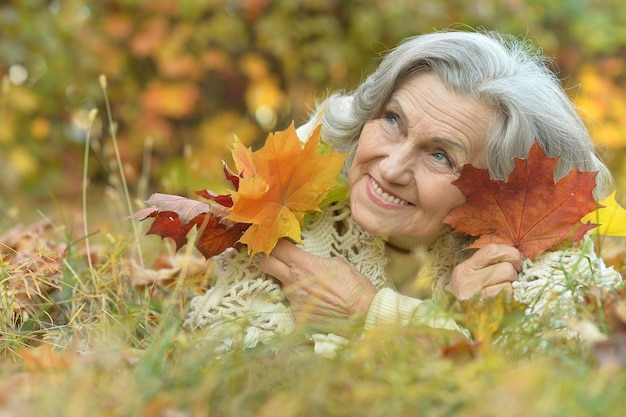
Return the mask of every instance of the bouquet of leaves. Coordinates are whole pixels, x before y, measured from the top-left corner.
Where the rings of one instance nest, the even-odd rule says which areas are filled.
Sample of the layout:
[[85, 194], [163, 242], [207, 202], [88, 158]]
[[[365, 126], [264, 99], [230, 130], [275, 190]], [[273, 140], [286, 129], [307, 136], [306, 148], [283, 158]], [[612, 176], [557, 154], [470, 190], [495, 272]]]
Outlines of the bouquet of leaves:
[[208, 190], [195, 191], [210, 202], [205, 202], [167, 194], [153, 194], [147, 202], [151, 206], [134, 214], [133, 218], [140, 220], [155, 218], [147, 233], [175, 240], [177, 250], [187, 243], [187, 234], [195, 226], [198, 230], [195, 246], [207, 258], [220, 254], [229, 247], [241, 248], [246, 247], [251, 256], [260, 253], [269, 254], [280, 239], [285, 237], [301, 243], [301, 231], [307, 214], [319, 211], [321, 206], [345, 197], [347, 188], [339, 173], [346, 156], [332, 149], [320, 139], [320, 124], [304, 143], [299, 141], [293, 122], [287, 130], [268, 135], [263, 147], [255, 152], [245, 147], [235, 138], [232, 154], [236, 170], [232, 170], [224, 163], [224, 174], [234, 189], [228, 194], [218, 194]]

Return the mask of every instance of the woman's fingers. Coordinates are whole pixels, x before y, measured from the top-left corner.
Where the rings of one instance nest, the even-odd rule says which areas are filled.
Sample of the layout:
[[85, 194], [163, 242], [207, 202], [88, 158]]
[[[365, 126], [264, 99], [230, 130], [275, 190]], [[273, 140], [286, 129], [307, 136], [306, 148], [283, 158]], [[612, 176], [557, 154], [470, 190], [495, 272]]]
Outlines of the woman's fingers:
[[261, 267], [262, 271], [269, 275], [270, 275], [277, 279], [284, 285], [290, 285], [293, 281], [289, 266], [279, 259], [272, 255], [267, 256], [262, 258], [259, 262], [259, 266]]
[[512, 246], [490, 243], [477, 251], [472, 257], [474, 261], [473, 268], [478, 270], [493, 264], [504, 262], [510, 263], [517, 272], [521, 271], [523, 261], [520, 251]]
[[484, 296], [485, 294], [494, 295], [503, 289], [509, 287], [512, 282], [516, 281], [523, 262], [521, 254], [517, 249], [510, 246], [498, 244], [489, 244], [475, 252], [471, 257], [457, 266], [453, 271], [451, 280], [446, 288], [451, 293], [460, 300], [466, 300], [480, 293]]
[[512, 293], [513, 288], [512, 287], [511, 282], [504, 282], [486, 287], [481, 291], [481, 298], [486, 299], [494, 297], [499, 294], [504, 292], [507, 293]]
[[291, 265], [300, 263], [304, 260], [309, 261], [316, 258], [315, 256], [308, 253], [303, 250], [290, 241], [285, 239], [280, 239], [273, 250], [269, 256], [273, 257], [282, 262], [288, 265]]
[[261, 259], [259, 263], [262, 270], [282, 282], [285, 287], [292, 284], [298, 280], [299, 270], [304, 265], [316, 262], [317, 258], [298, 247], [293, 243], [285, 239], [281, 239], [269, 255]]

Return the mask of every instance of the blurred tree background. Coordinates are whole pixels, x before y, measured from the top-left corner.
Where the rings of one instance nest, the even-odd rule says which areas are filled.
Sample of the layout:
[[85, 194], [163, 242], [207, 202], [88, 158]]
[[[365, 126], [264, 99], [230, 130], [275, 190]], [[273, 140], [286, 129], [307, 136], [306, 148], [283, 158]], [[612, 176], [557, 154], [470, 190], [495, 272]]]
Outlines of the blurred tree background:
[[[380, 55], [405, 37], [461, 24], [523, 35], [555, 59], [554, 66], [580, 109], [618, 182], [618, 198], [623, 200], [626, 181], [626, 1], [617, 0], [349, 0], [12, 0], [0, 2], [0, 207], [6, 219], [19, 214], [21, 201], [36, 202], [76, 198], [81, 191], [84, 145], [90, 125], [92, 146], [89, 173], [92, 185], [110, 186], [115, 170], [109, 123], [99, 76], [106, 75], [108, 95], [125, 173], [134, 194], [141, 198], [154, 191], [185, 194], [197, 188], [215, 188], [235, 133], [248, 146], [263, 140], [269, 131], [285, 128], [293, 120], [301, 124], [316, 100], [335, 89], [352, 90], [376, 65]], [[99, 110], [96, 119], [89, 118], [92, 109]]]

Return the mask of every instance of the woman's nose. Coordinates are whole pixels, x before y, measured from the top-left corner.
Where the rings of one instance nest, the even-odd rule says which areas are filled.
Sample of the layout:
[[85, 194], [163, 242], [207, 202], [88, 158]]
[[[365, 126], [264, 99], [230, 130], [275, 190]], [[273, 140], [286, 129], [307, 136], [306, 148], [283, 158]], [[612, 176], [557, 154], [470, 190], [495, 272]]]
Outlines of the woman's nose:
[[413, 176], [413, 169], [414, 161], [410, 154], [409, 150], [405, 149], [402, 147], [397, 147], [387, 154], [380, 162], [380, 171], [382, 178], [386, 181], [405, 185], [411, 181]]

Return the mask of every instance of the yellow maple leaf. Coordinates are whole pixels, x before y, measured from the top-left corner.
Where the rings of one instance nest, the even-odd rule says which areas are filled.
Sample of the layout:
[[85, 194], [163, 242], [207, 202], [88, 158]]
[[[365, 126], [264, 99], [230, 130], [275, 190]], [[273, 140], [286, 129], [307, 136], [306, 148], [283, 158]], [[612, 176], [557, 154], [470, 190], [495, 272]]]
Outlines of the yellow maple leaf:
[[599, 226], [596, 230], [598, 234], [608, 236], [619, 236], [626, 237], [626, 209], [620, 206], [615, 199], [616, 191], [614, 191], [611, 195], [599, 203], [600, 207], [592, 212], [584, 216], [581, 220], [583, 223], [589, 221], [598, 224]]
[[235, 139], [232, 155], [240, 178], [238, 189], [231, 194], [233, 204], [230, 214], [226, 217], [235, 222], [252, 224], [238, 241], [246, 245], [251, 256], [261, 252], [269, 254], [280, 238], [287, 237], [297, 242], [301, 242], [301, 228], [304, 223], [304, 217], [308, 212], [320, 211], [319, 205], [333, 188], [338, 187], [337, 174], [343, 165], [346, 156], [336, 151], [330, 153], [320, 154], [320, 124], [303, 145], [299, 139], [293, 123], [286, 130], [269, 135], [263, 147], [254, 153]]

